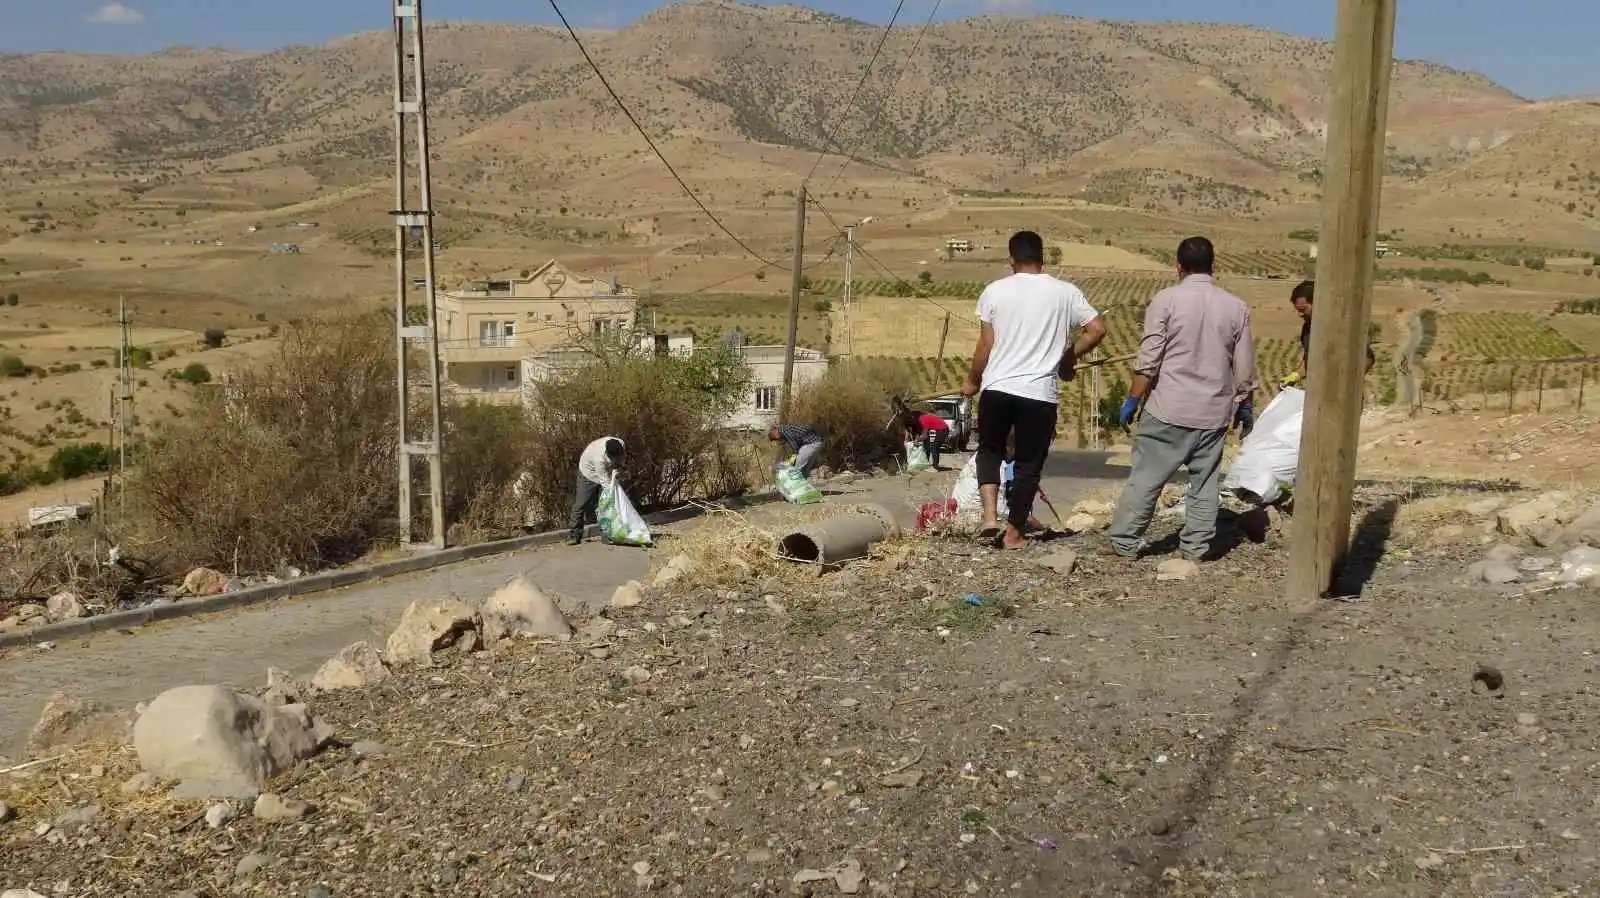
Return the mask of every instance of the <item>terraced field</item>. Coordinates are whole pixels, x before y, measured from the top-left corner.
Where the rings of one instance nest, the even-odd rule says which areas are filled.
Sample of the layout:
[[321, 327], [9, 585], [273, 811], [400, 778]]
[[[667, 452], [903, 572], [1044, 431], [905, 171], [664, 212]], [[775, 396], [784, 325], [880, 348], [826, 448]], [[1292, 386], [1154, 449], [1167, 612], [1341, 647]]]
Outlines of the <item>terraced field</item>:
[[1584, 349], [1562, 334], [1547, 316], [1518, 312], [1450, 312], [1437, 315], [1438, 332], [1435, 344], [1427, 355], [1428, 360], [1442, 363], [1525, 360], [1559, 358], [1584, 354]]
[[[1238, 252], [1218, 251], [1216, 255], [1216, 271], [1221, 274], [1296, 277], [1309, 277], [1311, 262], [1304, 251], [1280, 250], [1252, 250]], [[1176, 265], [1176, 253], [1174, 249], [1161, 249], [1143, 248], [1139, 252], [1170, 265]]]

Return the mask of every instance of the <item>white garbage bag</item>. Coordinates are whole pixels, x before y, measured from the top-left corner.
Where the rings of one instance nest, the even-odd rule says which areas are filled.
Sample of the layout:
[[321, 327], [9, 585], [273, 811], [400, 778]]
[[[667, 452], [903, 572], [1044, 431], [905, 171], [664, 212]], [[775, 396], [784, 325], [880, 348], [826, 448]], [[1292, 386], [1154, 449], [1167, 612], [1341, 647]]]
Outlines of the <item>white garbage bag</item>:
[[648, 525], [631, 502], [613, 474], [611, 480], [603, 489], [598, 504], [597, 517], [603, 537], [612, 544], [632, 546], [651, 546], [653, 541]]
[[919, 441], [909, 441], [904, 444], [904, 449], [906, 457], [906, 470], [910, 472], [930, 470], [933, 466], [925, 446]]
[[[956, 479], [950, 497], [957, 503], [957, 517], [981, 517], [982, 503], [976, 471], [976, 454], [968, 458], [968, 460]], [[1009, 516], [1003, 490], [997, 499], [997, 517], [1002, 520]]]
[[786, 501], [795, 504], [811, 504], [823, 501], [824, 496], [796, 466], [784, 465], [778, 468], [775, 479], [780, 492]]
[[1297, 472], [1305, 397], [1304, 389], [1288, 387], [1278, 393], [1257, 420], [1254, 429], [1245, 439], [1224, 481], [1224, 488], [1248, 501], [1264, 504], [1276, 503], [1292, 489]]

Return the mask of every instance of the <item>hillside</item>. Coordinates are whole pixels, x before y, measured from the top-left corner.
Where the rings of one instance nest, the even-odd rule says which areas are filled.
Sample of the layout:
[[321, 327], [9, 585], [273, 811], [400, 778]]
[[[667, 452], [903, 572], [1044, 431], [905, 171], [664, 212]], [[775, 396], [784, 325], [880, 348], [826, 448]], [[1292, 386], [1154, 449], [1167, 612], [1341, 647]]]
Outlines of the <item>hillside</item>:
[[[664, 141], [751, 144], [812, 152], [835, 130], [838, 143], [883, 166], [955, 186], [1022, 187], [1044, 183], [1143, 205], [1171, 205], [1181, 195], [1195, 208], [1249, 212], [1302, 195], [1320, 162], [1324, 93], [1332, 47], [1322, 42], [1237, 26], [1120, 23], [1067, 17], [980, 17], [894, 31], [851, 116], [836, 120], [881, 30], [874, 25], [788, 6], [760, 7], [708, 0], [664, 7], [624, 30], [587, 32], [591, 50], [654, 137]], [[328, 186], [346, 186], [380, 173], [390, 147], [388, 34], [372, 31], [326, 44], [255, 54], [180, 49], [136, 58], [51, 53], [0, 57], [0, 157], [24, 166], [99, 163], [174, 165], [189, 159], [239, 167], [310, 166]], [[566, 189], [604, 165], [623, 165], [641, 149], [565, 35], [547, 28], [441, 23], [429, 25], [429, 72], [434, 130], [445, 182], [471, 189], [506, 167], [523, 173], [501, 186], [522, 190]], [[1564, 104], [1530, 104], [1478, 75], [1423, 62], [1397, 63], [1391, 122], [1392, 160], [1412, 176], [1441, 172], [1541, 128]], [[763, 178], [792, 178], [801, 157], [779, 155]], [[672, 186], [656, 176], [651, 193]]]

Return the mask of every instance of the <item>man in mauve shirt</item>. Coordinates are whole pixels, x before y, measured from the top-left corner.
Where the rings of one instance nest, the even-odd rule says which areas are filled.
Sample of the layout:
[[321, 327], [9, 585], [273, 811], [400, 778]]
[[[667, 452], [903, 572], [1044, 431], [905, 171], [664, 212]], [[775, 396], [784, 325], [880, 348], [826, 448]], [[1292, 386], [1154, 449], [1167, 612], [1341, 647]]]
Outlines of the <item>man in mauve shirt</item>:
[[1180, 538], [1180, 554], [1196, 562], [1205, 556], [1215, 535], [1220, 489], [1220, 463], [1229, 423], [1251, 418], [1255, 362], [1248, 305], [1213, 282], [1214, 248], [1205, 237], [1189, 237], [1180, 244], [1177, 255], [1180, 283], [1157, 294], [1148, 306], [1130, 394], [1121, 411], [1121, 422], [1128, 427], [1143, 404], [1134, 437], [1131, 474], [1115, 508], [1109, 533], [1111, 554], [1133, 558], [1144, 548], [1144, 536], [1164, 486], [1182, 466], [1190, 471], [1185, 523]]

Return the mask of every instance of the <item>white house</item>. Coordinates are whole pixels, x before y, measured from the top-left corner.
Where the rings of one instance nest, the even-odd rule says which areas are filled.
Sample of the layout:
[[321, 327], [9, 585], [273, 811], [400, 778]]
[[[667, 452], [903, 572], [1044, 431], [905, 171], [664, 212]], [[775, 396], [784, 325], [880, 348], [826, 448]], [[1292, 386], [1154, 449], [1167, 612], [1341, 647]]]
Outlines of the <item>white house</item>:
[[[728, 420], [727, 427], [739, 429], [764, 430], [777, 422], [778, 407], [781, 401], [785, 352], [786, 347], [779, 345], [747, 345], [741, 348], [752, 373], [752, 385], [748, 399]], [[825, 356], [817, 350], [796, 347], [793, 383], [795, 391], [820, 379], [827, 372], [828, 362]]]
[[[744, 402], [724, 421], [724, 426], [733, 429], [764, 430], [776, 422], [782, 389], [785, 347], [777, 345], [746, 345], [739, 348], [752, 372], [752, 384]], [[524, 407], [531, 409], [534, 386], [552, 374], [594, 362], [594, 356], [583, 349], [556, 348], [528, 355], [521, 362], [521, 390]], [[794, 386], [796, 390], [821, 378], [827, 370], [828, 361], [820, 351], [797, 347], [794, 368]], [[641, 348], [652, 349], [659, 354], [688, 354], [693, 352], [693, 337], [689, 335], [665, 335], [641, 334]]]

